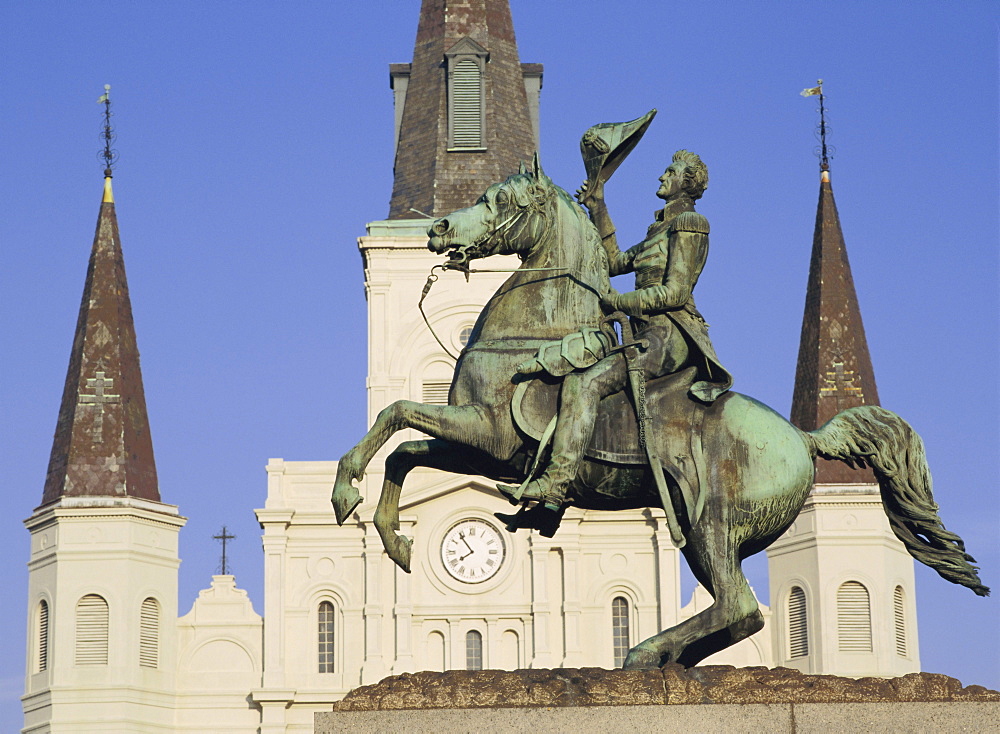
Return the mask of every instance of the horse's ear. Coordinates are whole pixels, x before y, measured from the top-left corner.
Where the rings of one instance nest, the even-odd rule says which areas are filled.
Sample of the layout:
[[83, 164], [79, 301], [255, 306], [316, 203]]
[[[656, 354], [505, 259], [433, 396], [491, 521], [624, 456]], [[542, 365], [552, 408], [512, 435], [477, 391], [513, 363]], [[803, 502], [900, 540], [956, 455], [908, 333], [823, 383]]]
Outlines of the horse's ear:
[[528, 172], [528, 168], [526, 163], [523, 159], [520, 162], [519, 174], [527, 174]]
[[545, 175], [542, 169], [540, 162], [540, 158], [538, 152], [536, 151], [533, 158], [533, 173], [536, 180], [540, 180], [542, 176]]

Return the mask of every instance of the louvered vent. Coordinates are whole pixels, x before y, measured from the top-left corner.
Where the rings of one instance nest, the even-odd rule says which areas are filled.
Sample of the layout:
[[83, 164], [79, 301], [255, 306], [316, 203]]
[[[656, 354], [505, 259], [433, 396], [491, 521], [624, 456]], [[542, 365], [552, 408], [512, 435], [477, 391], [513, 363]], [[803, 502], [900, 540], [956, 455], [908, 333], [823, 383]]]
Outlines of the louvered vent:
[[47, 601], [43, 600], [39, 603], [38, 622], [38, 650], [37, 671], [39, 672], [47, 670], [48, 646], [49, 612]]
[[97, 595], [86, 595], [78, 603], [76, 613], [76, 640], [75, 661], [77, 665], [108, 665], [108, 631], [109, 615], [107, 602], [101, 597]]
[[789, 652], [790, 658], [806, 657], [809, 653], [806, 596], [804, 590], [797, 586], [792, 588], [788, 602]]
[[451, 382], [449, 381], [424, 381], [422, 388], [422, 402], [428, 404], [447, 405]]
[[468, 59], [462, 59], [456, 63], [452, 78], [452, 148], [482, 148], [482, 102], [483, 82], [478, 63]]
[[869, 593], [863, 585], [857, 582], [851, 581], [842, 584], [837, 593], [839, 650], [843, 652], [858, 653], [872, 653], [872, 640]]
[[158, 668], [158, 641], [159, 609], [156, 600], [152, 598], [146, 598], [142, 604], [140, 614], [140, 634], [139, 663], [141, 667]]
[[894, 591], [894, 609], [895, 631], [896, 651], [899, 656], [906, 657], [907, 653], [904, 610], [904, 598], [902, 586], [897, 586]]

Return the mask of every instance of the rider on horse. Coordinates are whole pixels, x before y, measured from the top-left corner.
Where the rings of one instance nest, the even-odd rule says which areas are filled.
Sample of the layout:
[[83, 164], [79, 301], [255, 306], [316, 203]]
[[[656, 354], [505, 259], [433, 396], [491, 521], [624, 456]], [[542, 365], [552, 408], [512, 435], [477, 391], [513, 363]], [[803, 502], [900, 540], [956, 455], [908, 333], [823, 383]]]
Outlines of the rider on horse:
[[[661, 178], [657, 196], [665, 201], [643, 241], [622, 253], [617, 243], [614, 227], [604, 201], [602, 179], [587, 181], [577, 193], [598, 231], [608, 257], [610, 275], [636, 272], [636, 291], [619, 294], [612, 289], [601, 301], [609, 312], [621, 311], [631, 316], [637, 339], [648, 340], [648, 346], [637, 359], [647, 381], [692, 366], [699, 368], [688, 394], [704, 403], [711, 403], [732, 386], [732, 377], [720, 363], [709, 338], [705, 321], [694, 305], [693, 292], [708, 255], [709, 227], [707, 219], [694, 211], [694, 204], [708, 186], [707, 168], [696, 154], [680, 149]], [[537, 528], [559, 520], [569, 485], [576, 476], [586, 448], [591, 440], [600, 400], [619, 391], [628, 384], [628, 368], [622, 351], [616, 351], [566, 375], [561, 390], [559, 414], [553, 438], [551, 457], [543, 473], [526, 484], [518, 496], [516, 488], [500, 485], [501, 492], [512, 499], [539, 501], [548, 517], [538, 517], [538, 511], [509, 517], [515, 526]], [[565, 375], [565, 365], [550, 364], [549, 356], [560, 351], [543, 347], [536, 358], [521, 364], [517, 370], [525, 375], [542, 371]]]

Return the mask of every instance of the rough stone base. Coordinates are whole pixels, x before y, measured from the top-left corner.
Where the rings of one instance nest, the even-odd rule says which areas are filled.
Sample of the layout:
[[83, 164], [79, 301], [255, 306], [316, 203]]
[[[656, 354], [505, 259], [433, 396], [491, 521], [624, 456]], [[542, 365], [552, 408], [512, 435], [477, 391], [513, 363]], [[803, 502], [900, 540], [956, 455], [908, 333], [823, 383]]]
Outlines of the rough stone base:
[[672, 664], [659, 671], [632, 671], [585, 669], [426, 672], [389, 677], [377, 684], [358, 688], [334, 705], [334, 712], [316, 714], [316, 734], [345, 731], [474, 732], [489, 730], [511, 732], [602, 731], [810, 732], [848, 731], [883, 732], [943, 731], [1000, 732], [1000, 693], [977, 686], [962, 687], [960, 682], [947, 676], [922, 673], [892, 679], [874, 678], [851, 679], [824, 675], [807, 675], [791, 669], [741, 668], [710, 666], [688, 669]]
[[688, 734], [692, 732], [716, 732], [728, 734], [793, 734], [828, 734], [832, 732], [971, 732], [979, 733], [1000, 732], [1000, 703], [884, 703], [822, 704], [730, 704], [661, 706], [657, 705], [576, 707], [359, 711], [320, 713], [315, 715], [315, 734], [404, 732], [408, 734], [504, 732], [531, 734], [546, 734], [550, 732], [578, 732]]

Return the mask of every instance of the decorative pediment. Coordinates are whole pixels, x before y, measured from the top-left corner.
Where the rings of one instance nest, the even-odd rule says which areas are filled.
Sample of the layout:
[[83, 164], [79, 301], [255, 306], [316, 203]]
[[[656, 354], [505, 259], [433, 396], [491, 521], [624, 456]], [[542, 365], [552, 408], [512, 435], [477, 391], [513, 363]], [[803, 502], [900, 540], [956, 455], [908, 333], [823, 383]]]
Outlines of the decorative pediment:
[[487, 484], [480, 479], [463, 476], [444, 476], [442, 481], [429, 484], [409, 494], [403, 493], [400, 504], [400, 510], [411, 512], [418, 507], [445, 496], [466, 490], [472, 490], [483, 495], [485, 501], [500, 499], [494, 483]]
[[464, 37], [454, 44], [445, 52], [445, 56], [450, 59], [459, 56], [473, 56], [481, 58], [488, 59], [490, 52], [470, 37]]

